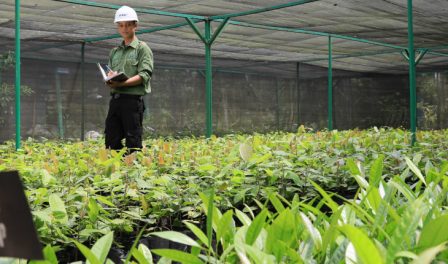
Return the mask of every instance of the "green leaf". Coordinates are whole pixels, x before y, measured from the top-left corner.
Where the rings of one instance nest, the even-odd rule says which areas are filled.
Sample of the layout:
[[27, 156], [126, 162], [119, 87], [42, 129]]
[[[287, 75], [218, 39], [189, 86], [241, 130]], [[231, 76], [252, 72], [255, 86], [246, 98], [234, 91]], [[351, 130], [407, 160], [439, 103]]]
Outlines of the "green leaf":
[[304, 224], [314, 243], [316, 250], [318, 250], [319, 251], [322, 247], [322, 239], [321, 235], [318, 230], [314, 227], [311, 221], [304, 213], [300, 212], [300, 215]]
[[43, 186], [47, 186], [51, 183], [55, 182], [57, 180], [52, 176], [51, 176], [49, 172], [45, 169], [43, 169], [41, 170], [42, 182]]
[[266, 253], [253, 246], [247, 245], [243, 245], [244, 247], [245, 252], [247, 252], [247, 254], [253, 261], [253, 263], [258, 264], [272, 264], [276, 263], [275, 258], [273, 255], [266, 254]]
[[169, 259], [175, 261], [182, 263], [191, 264], [200, 264], [204, 263], [197, 256], [191, 255], [193, 254], [183, 252], [178, 250], [168, 249], [155, 249], [151, 251], [158, 255]]
[[47, 245], [44, 249], [43, 252], [45, 260], [49, 261], [52, 264], [58, 264], [58, 260], [55, 252], [51, 245]]
[[245, 143], [241, 143], [239, 148], [240, 154], [242, 159], [247, 162], [251, 157], [253, 152], [252, 148], [249, 144]]
[[373, 241], [371, 241], [369, 237], [363, 232], [359, 229], [353, 226], [349, 225], [345, 225], [339, 228], [347, 237], [352, 243], [355, 249], [357, 255], [360, 261], [364, 264], [379, 264], [384, 263], [384, 261], [380, 254], [379, 250], [378, 250]]
[[216, 234], [216, 240], [219, 241], [229, 232], [233, 232], [234, 227], [233, 218], [233, 212], [230, 210], [228, 210], [221, 218], [218, 224]]
[[67, 224], [68, 222], [68, 218], [65, 205], [61, 198], [57, 195], [52, 193], [49, 197], [49, 202], [52, 213], [56, 220], [57, 221], [63, 224]]
[[380, 155], [373, 163], [370, 169], [370, 175], [369, 180], [370, 186], [379, 187], [379, 184], [382, 178], [383, 168], [383, 164], [384, 156], [382, 155]]
[[362, 177], [362, 174], [359, 167], [357, 166], [355, 162], [352, 158], [348, 158], [347, 161], [347, 167], [348, 167], [350, 172], [352, 176], [358, 175]]
[[410, 264], [431, 264], [438, 254], [446, 249], [446, 242], [445, 242], [441, 244], [428, 249], [427, 249], [420, 254], [417, 259], [416, 259]]
[[250, 217], [246, 215], [246, 214], [241, 211], [237, 209], [235, 209], [235, 213], [237, 217], [243, 225], [248, 226], [250, 225], [252, 221], [251, 221]]
[[214, 189], [212, 189], [208, 197], [207, 215], [206, 224], [206, 228], [207, 236], [209, 244], [208, 243], [208, 248], [211, 248], [211, 244], [213, 237], [212, 239], [213, 233], [213, 222], [214, 202]]
[[271, 253], [276, 256], [277, 261], [280, 261], [281, 258], [285, 253], [286, 248], [279, 242], [283, 241], [285, 245], [291, 246], [297, 242], [297, 221], [295, 216], [288, 207], [277, 216], [277, 217], [273, 222], [267, 229], [268, 235], [267, 233], [266, 246], [267, 253]]
[[171, 241], [190, 246], [196, 247], [200, 247], [200, 245], [195, 241], [186, 235], [182, 233], [174, 231], [164, 231], [160, 232], [154, 232], [149, 235], [152, 235], [157, 236]]
[[405, 196], [407, 200], [411, 202], [415, 201], [416, 198], [414, 194], [407, 184], [399, 177], [397, 176], [395, 176], [392, 181], [389, 181], [388, 184], [389, 185], [393, 187], [394, 187]]
[[[139, 264], [151, 264], [152, 262], [152, 257], [151, 255], [151, 259], [147, 258], [144, 254], [144, 253], [139, 250], [138, 250], [135, 248], [134, 247], [131, 251], [132, 256], [137, 260]], [[146, 249], [149, 251], [147, 248]]]
[[[147, 227], [148, 223], [147, 223], [140, 231], [136, 238], [135, 238], [130, 250], [131, 252], [135, 249], [137, 248], [137, 244], [140, 240], [140, 239], [145, 231]], [[131, 254], [128, 254], [126, 258], [125, 263], [129, 263], [131, 256]]]
[[92, 222], [96, 222], [97, 218], [98, 220], [99, 210], [99, 206], [96, 201], [95, 199], [91, 198], [89, 199], [88, 208], [88, 214], [89, 218]]
[[147, 259], [150, 264], [154, 263], [153, 262], [153, 257], [150, 250], [143, 244], [140, 244], [138, 247], [138, 251], [142, 253], [145, 258]]
[[113, 238], [113, 232], [109, 232], [109, 233], [100, 238], [98, 241], [96, 241], [91, 250], [94, 255], [95, 253], [95, 255], [101, 263], [104, 263], [106, 259], [112, 244]]
[[87, 262], [91, 264], [101, 264], [101, 263], [92, 251], [82, 244], [76, 241], [73, 241], [77, 247], [86, 258]]
[[372, 187], [368, 190], [367, 199], [369, 201], [370, 207], [373, 211], [374, 212], [376, 213], [381, 203], [382, 199], [382, 198], [377, 187], [371, 186]]
[[284, 206], [278, 198], [277, 195], [279, 194], [275, 193], [271, 193], [269, 196], [269, 199], [272, 204], [278, 213], [284, 212], [285, 208]]
[[409, 158], [405, 157], [406, 162], [408, 166], [421, 181], [426, 185], [427, 185], [425, 179], [422, 174], [420, 170], [417, 167]]
[[332, 200], [332, 199], [327, 192], [322, 189], [318, 184], [311, 180], [309, 180], [310, 182], [315, 188], [322, 196], [325, 199], [326, 203], [330, 208], [333, 212], [333, 213], [337, 212], [338, 208], [338, 204]]
[[419, 224], [426, 210], [427, 206], [421, 199], [418, 199], [412, 203], [409, 203], [398, 222], [392, 235], [389, 242], [387, 250], [387, 263], [394, 263], [396, 253], [407, 249], [404, 245], [403, 247], [404, 242], [410, 243], [410, 240], [414, 238]]
[[448, 224], [448, 215], [444, 215], [432, 220], [426, 224], [423, 228], [421, 232], [420, 238], [418, 242], [418, 249], [419, 247], [418, 253], [426, 249], [431, 248], [440, 244], [448, 241], [448, 230], [447, 232]]
[[108, 200], [109, 199], [103, 196], [98, 195], [94, 197], [100, 202], [111, 207], [116, 207], [113, 203]]
[[185, 221], [184, 222], [184, 223], [196, 236], [203, 244], [207, 246], [208, 244], [208, 240], [207, 236], [203, 233], [201, 229], [200, 229], [195, 225], [189, 222]]
[[264, 226], [267, 215], [267, 209], [263, 209], [255, 218], [248, 228], [245, 239], [247, 244], [249, 245], [253, 245]]
[[323, 251], [327, 250], [327, 248], [332, 246], [334, 240], [337, 233], [337, 229], [338, 223], [341, 219], [341, 215], [344, 207], [340, 207], [337, 212], [331, 215], [331, 220], [330, 224], [328, 228], [325, 228], [322, 240], [322, 249]]
[[343, 242], [338, 245], [331, 255], [330, 259], [327, 259], [329, 260], [324, 263], [326, 264], [341, 264], [345, 257], [345, 253], [347, 249], [349, 242], [348, 238], [347, 240], [346, 238]]

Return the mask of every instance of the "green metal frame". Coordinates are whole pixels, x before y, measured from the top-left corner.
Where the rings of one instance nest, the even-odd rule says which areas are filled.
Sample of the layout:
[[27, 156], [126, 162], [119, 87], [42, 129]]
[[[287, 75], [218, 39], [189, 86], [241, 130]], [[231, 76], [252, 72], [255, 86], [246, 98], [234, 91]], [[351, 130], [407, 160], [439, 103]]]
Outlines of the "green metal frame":
[[416, 64], [414, 44], [413, 19], [413, 4], [412, 0], [408, 0], [407, 5], [408, 3], [408, 36], [409, 68], [409, 74], [410, 96], [410, 118], [411, 140], [411, 144], [414, 145], [416, 141], [416, 129], [417, 125], [416, 112], [417, 107], [416, 104]]
[[333, 130], [333, 84], [332, 63], [332, 56], [333, 50], [332, 37], [328, 35], [328, 92], [327, 90], [328, 96], [328, 129], [329, 131]]
[[16, 150], [20, 149], [21, 145], [21, 110], [20, 99], [21, 91], [20, 86], [21, 88], [21, 70], [20, 55], [21, 57], [20, 50], [21, 50], [20, 45], [20, 0], [15, 0], [15, 58], [15, 104], [16, 110], [15, 108], [16, 118]]
[[61, 83], [61, 76], [57, 71], [55, 74], [56, 98], [56, 102], [57, 118], [58, 128], [59, 138], [62, 139], [64, 138], [64, 133], [63, 114], [62, 100]]
[[[448, 45], [417, 49], [419, 55], [415, 59], [415, 54], [413, 26], [413, 15], [412, 0], [408, 0], [408, 46], [404, 47], [396, 45], [349, 36], [309, 30], [243, 22], [229, 19], [233, 18], [256, 14], [304, 4], [320, 0], [303, 0], [241, 12], [208, 17], [195, 15], [169, 12], [143, 8], [134, 8], [139, 13], [185, 18], [187, 22], [164, 26], [156, 27], [148, 29], [139, 30], [138, 34], [150, 33], [162, 30], [171, 29], [189, 25], [203, 42], [205, 46], [206, 68], [206, 90], [207, 106], [206, 121], [207, 125], [206, 134], [208, 138], [212, 133], [212, 60], [211, 51], [212, 45], [227, 24], [270, 30], [282, 31], [328, 37], [328, 79], [329, 109], [328, 128], [332, 130], [332, 115], [330, 118], [330, 109], [332, 113], [332, 101], [330, 97], [332, 94], [332, 62], [334, 59], [392, 53], [397, 50], [407, 50], [409, 55], [410, 101], [411, 123], [412, 143], [415, 143], [416, 123], [416, 86], [415, 82], [416, 66], [426, 53], [441, 56], [448, 56], [448, 53], [438, 52], [434, 50], [447, 49]], [[333, 56], [332, 38], [347, 40], [390, 48], [392, 50], [341, 55]], [[17, 108], [16, 121], [18, 130], [16, 144], [20, 148], [20, 63], [16, 63], [16, 104]], [[55, 1], [111, 9], [117, 9], [122, 6], [117, 5], [81, 0], [53, 0]], [[20, 62], [20, 0], [16, 0], [16, 62]], [[107, 36], [85, 39], [82, 45], [82, 65], [84, 65], [84, 44], [99, 41], [121, 37], [117, 34]], [[211, 24], [212, 21], [221, 21], [221, 23], [216, 31], [212, 35]], [[205, 28], [203, 35], [198, 28], [195, 24], [199, 22], [205, 22]], [[325, 58], [319, 58], [312, 60], [305, 60], [304, 62], [322, 60]]]
[[82, 103], [81, 108], [81, 133], [80, 137], [82, 141], [84, 141], [85, 127], [85, 102], [86, 98], [85, 79], [85, 43], [84, 41], [81, 45], [81, 99]]

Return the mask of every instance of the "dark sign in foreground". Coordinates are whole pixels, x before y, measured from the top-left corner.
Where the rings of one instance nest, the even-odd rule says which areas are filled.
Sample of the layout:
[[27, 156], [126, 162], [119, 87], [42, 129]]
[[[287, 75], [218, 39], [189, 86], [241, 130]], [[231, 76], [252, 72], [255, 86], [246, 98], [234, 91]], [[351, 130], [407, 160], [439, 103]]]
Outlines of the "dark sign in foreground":
[[0, 172], [0, 257], [8, 257], [38, 260], [43, 259], [42, 250], [32, 219], [29, 207], [24, 193], [23, 188], [18, 172]]

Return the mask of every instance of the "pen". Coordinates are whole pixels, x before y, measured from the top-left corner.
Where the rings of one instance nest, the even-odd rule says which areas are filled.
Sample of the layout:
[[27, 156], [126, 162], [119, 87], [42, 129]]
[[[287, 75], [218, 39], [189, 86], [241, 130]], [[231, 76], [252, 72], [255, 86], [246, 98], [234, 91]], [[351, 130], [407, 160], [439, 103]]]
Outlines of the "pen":
[[106, 64], [106, 69], [107, 67], [108, 72], [112, 72], [112, 69], [109, 67], [110, 66]]

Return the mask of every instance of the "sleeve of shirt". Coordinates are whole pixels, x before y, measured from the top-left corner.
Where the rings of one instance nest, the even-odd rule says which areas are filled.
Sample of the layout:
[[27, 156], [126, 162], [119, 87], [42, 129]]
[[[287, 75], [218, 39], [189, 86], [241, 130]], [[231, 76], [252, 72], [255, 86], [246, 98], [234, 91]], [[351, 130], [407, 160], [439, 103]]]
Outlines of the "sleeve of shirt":
[[150, 48], [145, 44], [143, 44], [140, 51], [141, 53], [139, 60], [138, 69], [138, 75], [142, 77], [143, 81], [142, 83], [144, 86], [146, 90], [150, 84], [150, 82], [153, 70], [153, 54]]
[[115, 49], [114, 47], [109, 53], [108, 66], [111, 67], [112, 67], [112, 59]]

